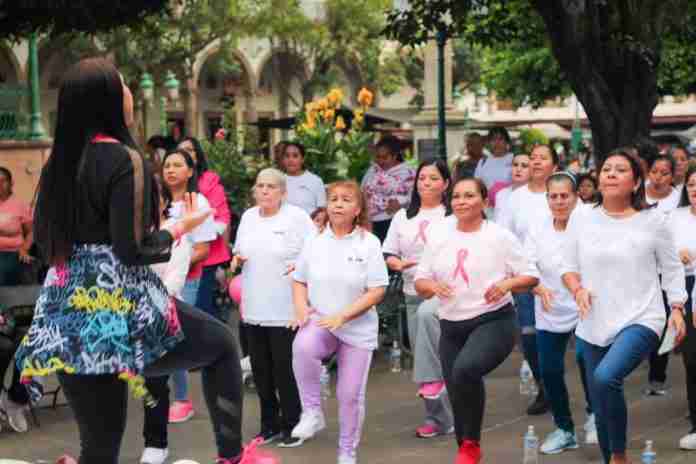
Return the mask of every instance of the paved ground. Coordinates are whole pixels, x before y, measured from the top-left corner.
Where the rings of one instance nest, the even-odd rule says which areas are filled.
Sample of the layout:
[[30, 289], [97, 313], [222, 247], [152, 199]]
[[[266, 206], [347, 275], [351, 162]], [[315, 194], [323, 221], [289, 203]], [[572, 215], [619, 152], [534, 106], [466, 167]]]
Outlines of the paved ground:
[[[396, 374], [387, 371], [385, 356], [378, 356], [369, 381], [367, 415], [360, 451], [360, 462], [364, 464], [398, 464], [451, 463], [456, 450], [452, 437], [425, 440], [414, 438], [413, 430], [421, 418], [422, 410], [407, 372]], [[629, 378], [626, 387], [630, 410], [630, 453], [637, 464], [644, 439], [655, 440], [660, 464], [696, 464], [696, 452], [687, 453], [677, 450], [677, 439], [687, 431], [685, 392], [681, 359], [675, 357], [670, 364], [670, 381], [673, 386], [668, 397], [644, 398], [640, 392], [647, 375], [644, 365]], [[528, 425], [534, 425], [542, 435], [553, 430], [550, 415], [532, 419], [524, 415], [525, 403], [518, 391], [519, 353], [514, 353], [487, 381], [488, 397], [483, 444], [486, 464], [520, 463], [522, 437]], [[7, 431], [7, 426], [0, 434], [0, 457], [30, 460], [52, 459], [65, 452], [78, 453], [77, 432], [68, 407], [60, 407], [56, 410], [44, 409], [39, 411], [41, 426], [23, 435]], [[190, 458], [202, 463], [212, 462], [214, 452], [207, 414], [202, 401], [199, 374], [192, 374], [193, 392], [197, 413], [193, 421], [170, 427], [172, 460]], [[337, 437], [336, 402], [331, 399], [327, 411], [329, 426], [317, 438], [300, 448], [289, 450], [273, 449], [281, 456], [283, 464], [335, 464], [335, 449]], [[130, 416], [121, 459], [121, 463], [136, 464], [141, 452], [142, 406], [133, 400], [130, 405]], [[579, 450], [552, 457], [541, 457], [541, 463], [599, 463], [598, 448], [583, 447]], [[244, 437], [251, 438], [258, 429], [258, 402], [254, 391], [246, 391]], [[581, 388], [571, 357], [568, 364], [573, 366], [568, 374], [576, 421], [582, 423], [584, 419]]]

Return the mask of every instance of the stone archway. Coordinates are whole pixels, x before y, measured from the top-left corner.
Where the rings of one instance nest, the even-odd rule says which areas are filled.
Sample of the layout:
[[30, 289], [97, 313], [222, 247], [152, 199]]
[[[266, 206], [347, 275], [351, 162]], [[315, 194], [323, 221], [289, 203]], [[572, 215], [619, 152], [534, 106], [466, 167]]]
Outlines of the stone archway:
[[187, 122], [192, 132], [199, 136], [211, 136], [220, 123], [222, 115], [226, 107], [230, 105], [234, 107], [237, 122], [257, 120], [255, 100], [257, 92], [257, 77], [249, 60], [240, 50], [234, 49], [229, 51], [231, 60], [239, 66], [235, 70], [226, 65], [225, 70], [220, 68], [215, 60], [220, 57], [220, 41], [214, 41], [201, 52], [197, 57], [193, 67], [193, 76], [187, 83], [188, 96], [187, 103]]

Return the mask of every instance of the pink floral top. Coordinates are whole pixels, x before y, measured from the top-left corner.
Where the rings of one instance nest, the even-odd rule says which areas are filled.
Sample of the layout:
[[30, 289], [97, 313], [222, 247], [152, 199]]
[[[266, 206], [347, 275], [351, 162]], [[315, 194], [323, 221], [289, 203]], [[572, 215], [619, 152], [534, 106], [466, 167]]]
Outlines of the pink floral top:
[[369, 219], [373, 222], [389, 220], [393, 216], [387, 212], [387, 205], [390, 199], [397, 199], [402, 206], [406, 206], [409, 204], [412, 190], [414, 186], [415, 178], [415, 170], [405, 163], [401, 163], [385, 171], [376, 164], [372, 164], [364, 176], [362, 183], [362, 188], [367, 198]]

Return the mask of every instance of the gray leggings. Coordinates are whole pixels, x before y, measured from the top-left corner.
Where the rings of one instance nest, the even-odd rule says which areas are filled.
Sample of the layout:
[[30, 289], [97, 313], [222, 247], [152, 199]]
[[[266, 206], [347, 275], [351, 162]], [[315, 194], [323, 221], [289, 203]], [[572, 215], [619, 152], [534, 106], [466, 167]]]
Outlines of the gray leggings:
[[458, 444], [464, 440], [480, 441], [485, 401], [484, 376], [503, 363], [513, 350], [518, 324], [512, 304], [491, 313], [487, 313], [470, 320], [456, 321], [440, 320], [441, 328], [440, 351], [444, 376], [454, 411], [455, 429]]
[[[439, 350], [440, 336], [440, 323], [437, 313], [439, 299], [433, 298], [426, 300], [417, 296], [405, 295], [405, 299], [407, 314], [409, 338], [414, 358], [413, 378], [414, 382], [420, 383], [443, 381]], [[424, 400], [426, 412], [425, 422], [435, 424], [444, 429], [450, 429], [453, 424], [452, 408], [447, 392], [439, 400]]]

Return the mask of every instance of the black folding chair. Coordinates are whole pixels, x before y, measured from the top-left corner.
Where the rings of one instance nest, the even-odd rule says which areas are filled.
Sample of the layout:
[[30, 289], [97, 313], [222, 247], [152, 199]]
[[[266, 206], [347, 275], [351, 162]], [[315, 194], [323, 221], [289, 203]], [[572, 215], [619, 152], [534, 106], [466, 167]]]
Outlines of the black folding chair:
[[[40, 285], [19, 285], [17, 286], [0, 286], [0, 303], [5, 309], [7, 314], [15, 319], [16, 325], [16, 329], [21, 337], [25, 335], [28, 330], [32, 320], [36, 303], [42, 286]], [[58, 405], [57, 402], [61, 387], [59, 386], [52, 390], [43, 392], [45, 397], [52, 397], [51, 406], [54, 410]], [[33, 421], [37, 426], [41, 426], [35, 411], [36, 406], [29, 402], [29, 409]]]

